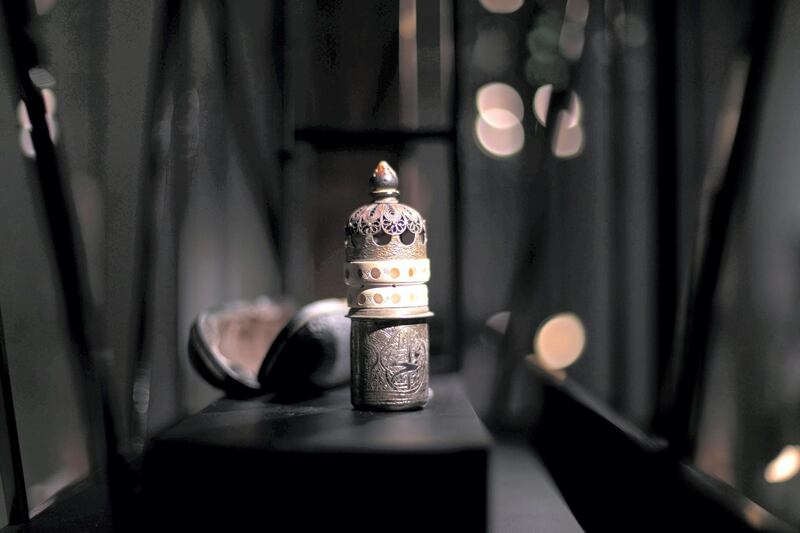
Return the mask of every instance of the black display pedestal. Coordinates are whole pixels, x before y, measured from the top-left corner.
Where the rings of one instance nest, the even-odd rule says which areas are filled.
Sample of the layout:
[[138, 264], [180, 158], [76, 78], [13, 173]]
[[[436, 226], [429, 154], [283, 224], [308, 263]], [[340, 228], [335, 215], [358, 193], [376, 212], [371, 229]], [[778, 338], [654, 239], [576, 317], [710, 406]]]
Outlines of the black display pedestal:
[[155, 438], [145, 457], [145, 492], [150, 522], [154, 525], [178, 527], [182, 530], [265, 531], [485, 531], [487, 526], [487, 468], [490, 439], [465, 396], [456, 376], [433, 377], [434, 397], [424, 410], [396, 413], [356, 411], [350, 405], [348, 388], [333, 391], [317, 398], [294, 403], [279, 403], [268, 397], [249, 400], [221, 399]]

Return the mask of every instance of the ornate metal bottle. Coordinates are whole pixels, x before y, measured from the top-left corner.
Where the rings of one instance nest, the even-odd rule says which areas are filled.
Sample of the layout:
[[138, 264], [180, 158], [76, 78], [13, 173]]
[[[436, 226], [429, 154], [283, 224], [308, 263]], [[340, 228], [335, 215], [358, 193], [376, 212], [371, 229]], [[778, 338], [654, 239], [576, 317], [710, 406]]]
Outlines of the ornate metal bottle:
[[427, 237], [425, 221], [416, 210], [399, 202], [398, 180], [396, 172], [383, 160], [377, 166], [370, 181], [373, 203], [360, 207], [351, 214], [346, 228], [344, 278], [348, 288], [349, 316], [351, 320], [351, 401], [356, 408], [383, 410], [402, 410], [423, 407], [428, 398], [429, 342], [427, 318], [433, 316], [428, 307], [428, 295], [426, 283], [430, 277], [430, 265], [426, 251]]

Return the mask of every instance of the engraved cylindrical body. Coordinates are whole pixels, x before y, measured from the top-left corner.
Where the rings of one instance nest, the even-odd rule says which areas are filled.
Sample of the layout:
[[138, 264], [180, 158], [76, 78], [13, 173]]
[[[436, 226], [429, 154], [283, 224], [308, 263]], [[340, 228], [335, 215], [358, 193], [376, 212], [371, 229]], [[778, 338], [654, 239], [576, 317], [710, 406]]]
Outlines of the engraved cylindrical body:
[[381, 161], [371, 179], [373, 203], [361, 207], [352, 213], [346, 228], [344, 278], [348, 288], [347, 295], [351, 321], [351, 398], [354, 406], [361, 409], [390, 410], [416, 409], [424, 406], [428, 398], [429, 347], [427, 317], [433, 316], [428, 307], [427, 281], [430, 277], [430, 264], [426, 252], [427, 238], [425, 221], [415, 210], [398, 202], [397, 176], [388, 164]]
[[397, 410], [413, 409], [424, 406], [428, 398], [428, 324], [423, 320], [402, 321], [388, 320], [354, 319], [351, 328], [351, 366], [352, 378], [351, 397], [354, 407], [370, 409]]

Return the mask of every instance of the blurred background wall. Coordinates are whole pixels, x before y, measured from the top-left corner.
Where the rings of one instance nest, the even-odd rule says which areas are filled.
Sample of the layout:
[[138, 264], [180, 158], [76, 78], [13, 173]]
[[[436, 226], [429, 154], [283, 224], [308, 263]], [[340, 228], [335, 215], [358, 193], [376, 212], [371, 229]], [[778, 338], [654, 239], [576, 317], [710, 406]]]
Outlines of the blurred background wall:
[[[431, 240], [434, 368], [461, 371], [477, 411], [497, 427], [517, 427], [535, 406], [535, 394], [523, 368], [538, 326], [554, 313], [574, 313], [586, 329], [586, 348], [568, 373], [595, 395], [643, 428], [650, 426], [672, 342], [680, 291], [691, 258], [703, 181], [711, 166], [721, 109], [743, 57], [742, 43], [750, 25], [753, 1], [707, 2], [499, 0], [422, 2], [417, 0], [252, 2], [77, 2], [73, 0], [37, 0], [35, 25], [61, 158], [77, 205], [99, 321], [100, 357], [108, 371], [119, 433], [133, 450], [141, 440], [219, 396], [189, 368], [185, 350], [190, 322], [207, 307], [263, 294], [301, 304], [341, 294], [342, 230], [349, 211], [367, 201], [366, 182], [377, 160], [386, 159], [399, 171], [404, 199], [427, 216]], [[2, 188], [0, 192], [0, 301], [29, 496], [35, 506], [87, 471], [85, 432], [68, 360], [71, 352], [39, 200], [29, 183], [34, 169], [3, 48], [0, 121]], [[568, 111], [551, 134], [546, 130], [548, 86], [567, 90]], [[505, 311], [524, 309], [515, 324], [520, 342], [502, 345], [484, 325], [489, 319], [502, 330]], [[786, 165], [763, 174], [789, 176], [793, 167], [787, 153], [770, 155]], [[136, 433], [137, 409], [149, 406], [146, 433]], [[764, 256], [759, 229], [746, 253]], [[752, 471], [774, 450], [753, 451]], [[149, 226], [153, 240], [148, 254], [141, 244]], [[769, 298], [751, 305], [769, 307], [778, 300]], [[771, 191], [791, 190], [778, 182]]]

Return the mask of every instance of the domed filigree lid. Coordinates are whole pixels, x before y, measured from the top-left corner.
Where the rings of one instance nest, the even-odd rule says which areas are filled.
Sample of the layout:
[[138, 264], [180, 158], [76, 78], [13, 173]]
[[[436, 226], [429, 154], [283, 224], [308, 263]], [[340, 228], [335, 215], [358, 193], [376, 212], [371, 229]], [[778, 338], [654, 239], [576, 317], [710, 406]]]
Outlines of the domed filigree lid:
[[418, 259], [426, 257], [426, 232], [425, 219], [414, 209], [398, 202], [399, 193], [398, 189], [399, 181], [396, 173], [385, 161], [381, 161], [376, 168], [370, 181], [373, 203], [359, 207], [350, 215], [346, 229], [346, 253], [348, 261], [379, 259]]
[[416, 210], [403, 204], [375, 203], [360, 207], [351, 214], [348, 223], [348, 234], [374, 235], [382, 232], [390, 235], [399, 236], [408, 231], [416, 235], [421, 234], [425, 228], [425, 221]]

